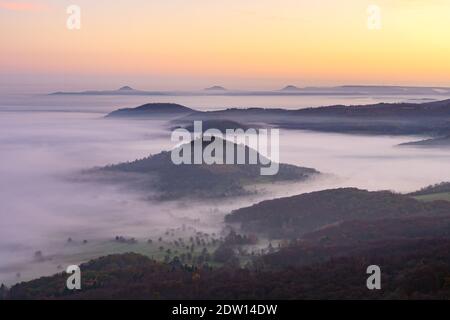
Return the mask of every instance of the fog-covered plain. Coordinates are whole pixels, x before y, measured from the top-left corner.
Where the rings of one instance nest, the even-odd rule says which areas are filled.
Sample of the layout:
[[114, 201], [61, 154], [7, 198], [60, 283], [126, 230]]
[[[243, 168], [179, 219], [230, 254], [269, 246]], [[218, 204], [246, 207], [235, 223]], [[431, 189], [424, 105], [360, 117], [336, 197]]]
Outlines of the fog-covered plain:
[[[311, 167], [328, 174], [321, 178], [305, 183], [262, 187], [261, 194], [238, 199], [203, 202], [186, 200], [167, 202], [149, 202], [143, 194], [118, 185], [114, 186], [72, 179], [80, 170], [144, 157], [173, 147], [167, 123], [152, 121], [120, 121], [103, 119], [104, 114], [116, 108], [136, 105], [138, 101], [118, 102], [110, 97], [95, 105], [95, 97], [90, 97], [78, 107], [72, 97], [45, 98], [51, 100], [46, 107], [44, 102], [28, 105], [29, 97], [21, 102], [4, 100], [0, 109], [0, 282], [11, 283], [57, 272], [56, 265], [66, 263], [64, 256], [69, 236], [76, 241], [87, 240], [91, 243], [112, 239], [117, 235], [140, 238], [155, 237], [169, 228], [177, 228], [184, 224], [194, 226], [198, 231], [219, 232], [222, 226], [223, 216], [231, 210], [265, 199], [340, 186], [353, 186], [372, 190], [387, 189], [400, 192], [412, 191], [429, 184], [450, 179], [450, 150], [438, 150], [397, 147], [399, 143], [415, 140], [421, 137], [378, 137], [317, 133], [301, 131], [281, 131], [281, 162]], [[44, 263], [34, 262], [33, 255], [37, 250], [54, 259]], [[196, 102], [187, 99], [191, 108]], [[149, 100], [145, 96], [131, 99]], [[212, 110], [217, 105], [210, 101]], [[178, 96], [175, 102], [183, 103]], [[72, 257], [74, 263], [82, 262]], [[251, 106], [248, 100], [244, 105]]]
[[48, 95], [36, 94], [32, 95], [26, 94], [1, 94], [0, 99], [0, 106], [2, 110], [19, 111], [64, 111], [96, 113], [101, 112], [110, 112], [118, 108], [134, 107], [151, 102], [164, 102], [177, 103], [198, 110], [219, 110], [229, 108], [248, 108], [253, 107], [298, 109], [341, 104], [350, 105], [360, 105], [384, 102], [388, 103], [403, 102], [418, 103], [427, 101], [449, 99], [450, 95], [433, 96], [429, 95], [411, 95], [399, 96], [385, 95], [381, 96], [359, 95], [324, 95], [272, 96], [268, 95], [262, 96], [245, 95], [239, 96], [213, 95], [184, 95], [172, 96], [168, 95], [154, 96], [145, 96], [135, 95], [128, 96], [98, 95]]
[[[210, 201], [206, 203], [195, 201], [149, 202], [146, 194], [127, 189], [125, 185], [109, 185], [78, 179], [79, 173], [84, 169], [137, 159], [169, 149], [174, 146], [170, 139], [169, 124], [157, 121], [120, 121], [103, 119], [103, 113], [61, 112], [9, 112], [0, 112], [0, 152], [1, 156], [0, 177], [0, 282], [10, 284], [15, 281], [25, 280], [42, 275], [57, 272], [56, 266], [67, 262], [61, 255], [74, 251], [66, 245], [69, 237], [78, 242], [86, 240], [90, 243], [97, 241], [112, 240], [117, 235], [142, 239], [158, 237], [168, 229], [186, 225], [195, 226], [196, 230], [218, 232], [222, 229], [223, 216], [231, 210], [263, 200], [267, 196], [274, 197], [283, 195], [285, 190], [282, 186], [275, 190], [261, 190], [264, 194], [251, 196], [233, 201]], [[53, 260], [45, 263], [34, 261], [34, 254], [37, 250]]]

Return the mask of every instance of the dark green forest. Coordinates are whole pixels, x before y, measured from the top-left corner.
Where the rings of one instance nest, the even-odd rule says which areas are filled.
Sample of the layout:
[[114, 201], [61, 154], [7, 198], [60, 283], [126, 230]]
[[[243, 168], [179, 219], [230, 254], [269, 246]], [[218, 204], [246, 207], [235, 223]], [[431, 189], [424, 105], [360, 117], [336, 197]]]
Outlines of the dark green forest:
[[[251, 268], [224, 267], [214, 269], [206, 265], [193, 267], [181, 265], [175, 262], [165, 263], [156, 262], [146, 257], [133, 253], [99, 258], [81, 266], [83, 271], [82, 291], [70, 291], [65, 288], [66, 275], [60, 274], [16, 285], [9, 290], [3, 289], [2, 296], [9, 299], [450, 299], [450, 240], [429, 240], [409, 243], [393, 243], [348, 257], [335, 258], [326, 262], [302, 266], [281, 267], [271, 262], [280, 260], [296, 262], [295, 249], [281, 250], [274, 259], [265, 259]], [[366, 288], [366, 267], [371, 264], [378, 264], [382, 270], [382, 289], [371, 291]]]

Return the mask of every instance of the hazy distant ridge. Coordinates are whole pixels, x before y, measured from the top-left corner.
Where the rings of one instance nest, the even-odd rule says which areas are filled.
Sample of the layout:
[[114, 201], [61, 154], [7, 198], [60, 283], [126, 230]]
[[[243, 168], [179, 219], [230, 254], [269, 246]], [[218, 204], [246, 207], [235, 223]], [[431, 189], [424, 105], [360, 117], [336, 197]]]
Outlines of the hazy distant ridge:
[[279, 128], [344, 133], [375, 134], [404, 135], [414, 135], [421, 134], [441, 137], [450, 135], [450, 100], [445, 100], [421, 103], [383, 103], [368, 105], [350, 106], [340, 105], [301, 109], [295, 110], [267, 108], [250, 108], [242, 109], [236, 108], [214, 111], [200, 111], [181, 106], [167, 103], [149, 104], [135, 108], [122, 109], [108, 114], [107, 117], [136, 117], [150, 119], [154, 116], [155, 120], [162, 115], [169, 116], [179, 124], [184, 122], [186, 124], [199, 120], [206, 121], [234, 121], [246, 125], [258, 126], [264, 124]]
[[246, 96], [283, 95], [450, 95], [450, 87], [423, 87], [401, 86], [375, 86], [353, 85], [348, 85], [332, 87], [298, 87], [294, 85], [288, 85], [281, 89], [274, 88], [273, 90], [251, 90], [227, 89], [221, 86], [216, 85], [200, 90], [192, 90], [188, 91], [176, 90], [137, 90], [127, 86], [114, 90], [91, 90], [76, 92], [64, 92], [62, 91], [50, 93], [54, 95], [150, 95], [148, 96], [159, 95], [215, 95]]

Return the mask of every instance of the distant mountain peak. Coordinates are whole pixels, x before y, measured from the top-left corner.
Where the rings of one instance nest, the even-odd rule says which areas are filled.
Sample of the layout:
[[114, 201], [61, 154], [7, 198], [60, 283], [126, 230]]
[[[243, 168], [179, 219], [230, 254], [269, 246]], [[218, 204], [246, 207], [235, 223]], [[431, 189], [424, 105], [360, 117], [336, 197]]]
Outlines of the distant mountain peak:
[[124, 86], [120, 88], [119, 91], [130, 91], [134, 90], [132, 87], [128, 86]]
[[216, 85], [211, 87], [205, 88], [206, 91], [226, 91], [227, 89], [221, 86]]
[[295, 91], [302, 90], [298, 87], [293, 85], [289, 85], [285, 86], [285, 87], [280, 90], [282, 91]]
[[107, 118], [114, 117], [135, 117], [158, 116], [163, 116], [161, 115], [169, 116], [173, 116], [187, 114], [194, 112], [195, 110], [189, 108], [178, 104], [172, 103], [148, 103], [135, 108], [125, 108], [116, 110], [106, 115]]

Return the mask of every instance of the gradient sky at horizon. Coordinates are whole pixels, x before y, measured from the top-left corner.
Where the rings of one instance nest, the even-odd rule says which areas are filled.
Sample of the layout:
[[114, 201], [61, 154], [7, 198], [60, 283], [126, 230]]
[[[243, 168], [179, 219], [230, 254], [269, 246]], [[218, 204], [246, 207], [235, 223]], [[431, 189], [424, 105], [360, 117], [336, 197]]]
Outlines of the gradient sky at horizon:
[[[169, 0], [159, 1], [137, 0], [70, 0], [33, 0], [26, 1], [0, 0], [0, 91], [36, 91], [116, 87], [125, 84], [144, 89], [195, 89], [217, 84], [232, 88], [255, 88], [270, 89], [289, 84], [301, 86], [352, 84], [382, 84], [450, 86], [450, 0], [329, 0], [315, 1], [293, 0], [203, 0]], [[82, 28], [78, 31], [69, 31], [66, 27], [67, 14], [66, 9], [69, 4], [78, 4], [82, 11]], [[376, 32], [367, 28], [367, 7], [371, 4], [378, 4], [382, 11], [382, 29]]]

